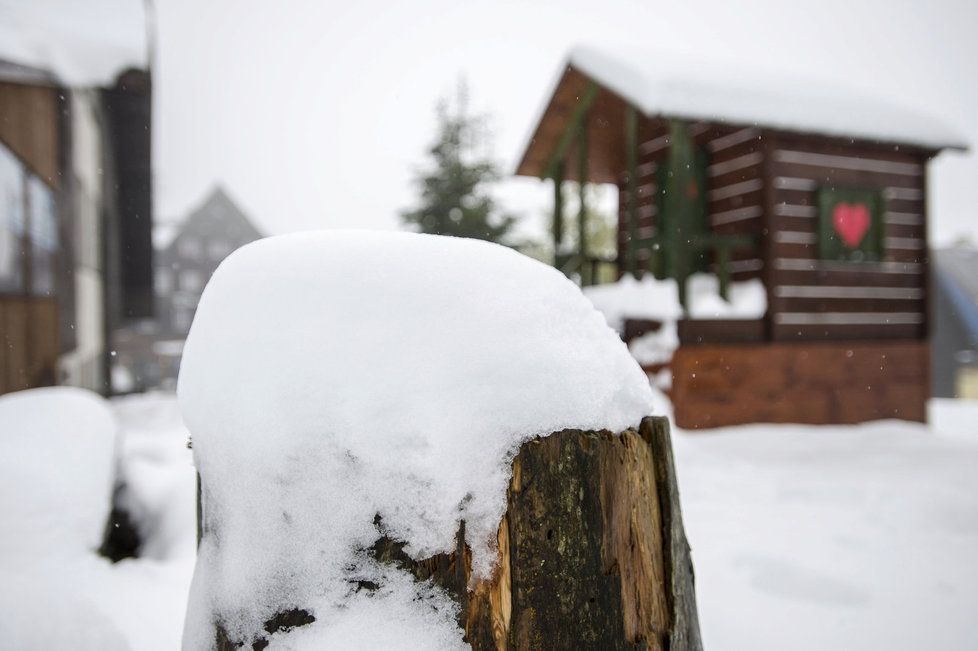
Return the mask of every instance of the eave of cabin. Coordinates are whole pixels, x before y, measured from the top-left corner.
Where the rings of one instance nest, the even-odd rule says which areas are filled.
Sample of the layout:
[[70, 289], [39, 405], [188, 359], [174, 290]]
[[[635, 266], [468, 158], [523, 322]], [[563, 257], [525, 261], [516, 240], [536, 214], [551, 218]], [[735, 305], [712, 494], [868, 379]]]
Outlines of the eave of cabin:
[[625, 112], [627, 104], [624, 99], [593, 81], [569, 65], [561, 77], [536, 127], [515, 174], [545, 178], [553, 175], [553, 163], [557, 158], [566, 160], [565, 180], [577, 181], [579, 167], [573, 135], [582, 102], [588, 102], [587, 117], [589, 147], [588, 182], [617, 183], [619, 174], [625, 168]]
[[637, 93], [641, 83], [633, 77], [610, 75], [611, 83], [577, 65], [572, 53], [537, 123], [516, 170], [517, 175], [545, 178], [552, 177], [558, 160], [566, 161], [566, 180], [577, 180], [577, 163], [573, 135], [580, 127], [577, 118], [586, 107], [589, 149], [588, 182], [617, 183], [625, 166], [625, 108], [630, 105], [647, 118], [655, 120], [675, 119], [735, 126], [755, 126], [767, 132], [814, 136], [868, 144], [875, 147], [922, 152], [931, 157], [944, 148], [966, 150], [968, 145], [952, 135], [942, 138], [933, 134], [929, 137], [908, 132], [906, 139], [883, 138], [863, 133], [855, 126], [849, 132], [835, 124], [821, 130], [801, 123], [793, 126], [725, 117], [721, 112], [712, 112], [709, 106], [691, 108], [685, 112], [656, 110], [649, 101], [643, 102]]

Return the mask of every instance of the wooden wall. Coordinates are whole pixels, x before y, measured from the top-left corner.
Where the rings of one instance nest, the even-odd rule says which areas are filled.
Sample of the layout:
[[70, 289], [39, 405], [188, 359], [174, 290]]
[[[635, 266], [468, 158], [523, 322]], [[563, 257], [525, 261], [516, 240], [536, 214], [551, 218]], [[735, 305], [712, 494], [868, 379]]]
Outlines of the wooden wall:
[[[656, 173], [668, 149], [668, 127], [664, 122], [645, 119], [640, 119], [638, 129], [636, 181], [637, 197], [637, 227], [636, 231], [638, 238], [647, 238], [656, 235], [657, 195]], [[618, 247], [621, 271], [624, 271], [624, 261], [628, 246], [629, 229], [628, 224], [628, 187], [627, 170], [623, 167], [619, 175]], [[648, 269], [650, 254], [649, 249], [639, 249], [636, 253], [638, 269]]]
[[[690, 126], [690, 134], [698, 146], [705, 148], [709, 155], [710, 163], [708, 168], [709, 222], [715, 232], [726, 234], [746, 234], [758, 238], [758, 247], [733, 251], [731, 269], [734, 279], [741, 280], [760, 276], [764, 265], [760, 247], [763, 225], [763, 158], [761, 132], [757, 129], [695, 123]], [[668, 154], [669, 140], [668, 122], [647, 119], [640, 122], [638, 149], [637, 187], [638, 191], [638, 236], [642, 238], [655, 235], [657, 211], [656, 200], [656, 171]], [[623, 172], [619, 180], [619, 222], [618, 245], [620, 253], [627, 250], [628, 226], [627, 173]], [[638, 257], [640, 268], [647, 264], [650, 252], [639, 250]]]
[[[689, 125], [696, 143], [709, 151], [709, 224], [716, 233], [753, 235], [759, 245], [734, 252], [732, 268], [736, 280], [761, 277], [768, 289], [768, 336], [775, 341], [890, 339], [924, 339], [927, 335], [927, 256], [925, 167], [933, 152], [836, 138], [809, 136], [744, 127], [699, 124]], [[821, 185], [878, 189], [884, 198], [884, 260], [880, 263], [855, 264], [819, 260], [817, 191]], [[638, 177], [639, 237], [653, 235], [656, 227], [655, 171], [668, 153], [668, 127], [662, 120], [645, 120], [640, 131]], [[627, 175], [620, 175], [619, 251], [627, 251]], [[640, 265], [648, 260], [648, 252], [639, 252]]]
[[58, 94], [56, 88], [0, 82], [0, 140], [24, 162], [28, 168], [57, 190], [60, 183], [60, 147], [59, 141], [60, 123]]
[[850, 342], [825, 342], [684, 346], [678, 349], [672, 361], [673, 382], [671, 393], [676, 425], [690, 429], [717, 427], [758, 422], [828, 424], [851, 424], [885, 418], [925, 421], [929, 387], [928, 344], [924, 342], [895, 341], [884, 343]]
[[[929, 152], [772, 132], [765, 134], [765, 154], [769, 182], [765, 199], [771, 237], [768, 250], [771, 262], [767, 277], [771, 334], [773, 340], [852, 339], [921, 339], [927, 336], [927, 248], [925, 202], [925, 167]], [[818, 217], [816, 201], [818, 186], [824, 184], [879, 189], [884, 197], [884, 262], [877, 264], [850, 264], [819, 261], [817, 242]]]
[[44, 298], [22, 298], [2, 297], [0, 301], [0, 394], [31, 388], [56, 384], [56, 370], [59, 348], [59, 326], [56, 299]]

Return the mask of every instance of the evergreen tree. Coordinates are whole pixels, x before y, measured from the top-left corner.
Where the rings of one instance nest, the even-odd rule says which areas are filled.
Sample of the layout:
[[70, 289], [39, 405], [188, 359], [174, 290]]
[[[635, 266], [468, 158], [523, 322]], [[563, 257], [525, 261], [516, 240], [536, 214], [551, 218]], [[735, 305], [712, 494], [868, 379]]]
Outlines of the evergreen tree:
[[489, 137], [484, 117], [468, 115], [465, 85], [460, 84], [455, 108], [444, 100], [438, 104], [438, 136], [429, 151], [431, 165], [417, 175], [415, 182], [419, 190], [418, 207], [400, 213], [404, 223], [420, 232], [473, 238], [508, 244], [507, 238], [517, 218], [502, 212], [488, 192], [488, 186], [500, 180], [500, 173], [496, 164], [487, 154]]

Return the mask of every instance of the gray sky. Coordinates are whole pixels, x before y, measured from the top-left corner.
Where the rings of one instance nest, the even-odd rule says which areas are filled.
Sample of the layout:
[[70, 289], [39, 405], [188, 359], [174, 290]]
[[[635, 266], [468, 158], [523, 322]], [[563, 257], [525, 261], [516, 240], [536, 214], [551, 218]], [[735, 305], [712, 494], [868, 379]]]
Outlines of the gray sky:
[[[239, 0], [156, 0], [159, 37], [156, 80], [155, 149], [157, 215], [164, 220], [182, 216], [219, 180], [264, 229], [274, 234], [299, 229], [344, 227], [397, 228], [397, 211], [413, 202], [411, 178], [435, 132], [434, 107], [439, 97], [451, 93], [460, 74], [468, 79], [474, 109], [490, 113], [497, 157], [510, 173], [569, 47], [576, 43], [624, 42], [679, 53], [689, 52], [817, 79], [834, 79], [931, 114], [953, 125], [970, 143], [978, 143], [978, 2], [872, 2], [853, 0], [725, 2], [605, 0], [601, 2], [419, 0], [411, 2], [317, 2], [297, 0], [258, 3]], [[945, 152], [930, 167], [932, 240], [940, 245], [965, 232], [978, 240], [974, 193], [978, 184], [978, 155]], [[540, 180], [509, 180], [498, 192], [507, 207], [526, 215], [528, 230], [542, 228], [550, 191]]]

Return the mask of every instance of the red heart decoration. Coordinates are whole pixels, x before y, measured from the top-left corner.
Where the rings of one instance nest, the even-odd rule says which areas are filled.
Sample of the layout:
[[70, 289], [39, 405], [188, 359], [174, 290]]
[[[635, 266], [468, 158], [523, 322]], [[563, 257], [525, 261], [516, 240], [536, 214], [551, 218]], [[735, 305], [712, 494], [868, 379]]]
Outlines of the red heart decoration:
[[848, 247], [856, 248], [863, 239], [870, 227], [871, 219], [869, 210], [865, 204], [851, 204], [842, 202], [834, 206], [832, 217], [833, 227]]

